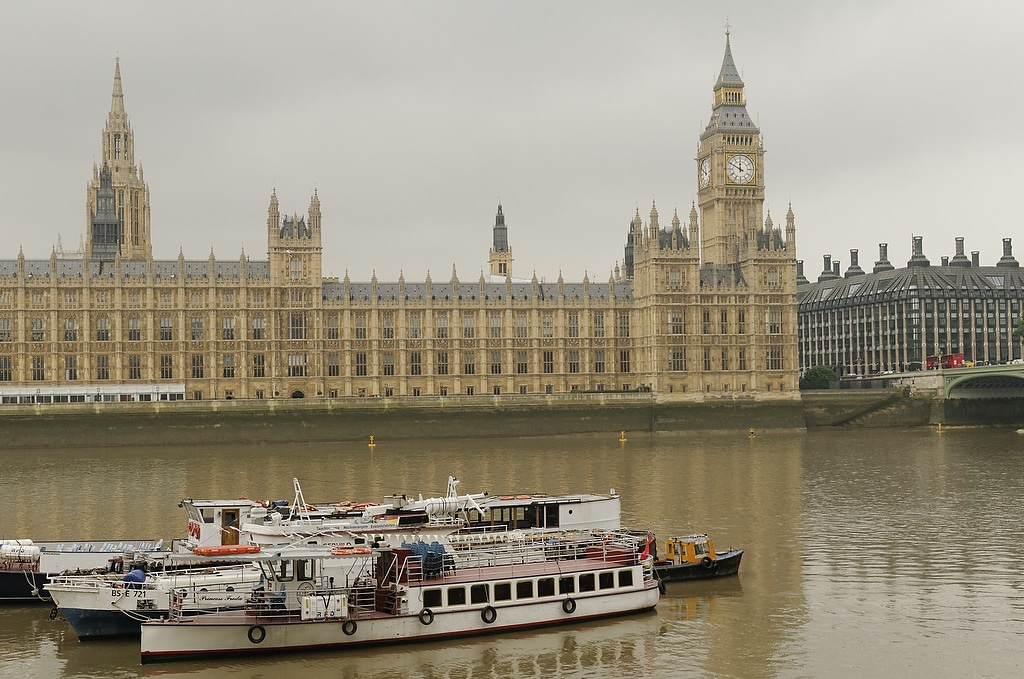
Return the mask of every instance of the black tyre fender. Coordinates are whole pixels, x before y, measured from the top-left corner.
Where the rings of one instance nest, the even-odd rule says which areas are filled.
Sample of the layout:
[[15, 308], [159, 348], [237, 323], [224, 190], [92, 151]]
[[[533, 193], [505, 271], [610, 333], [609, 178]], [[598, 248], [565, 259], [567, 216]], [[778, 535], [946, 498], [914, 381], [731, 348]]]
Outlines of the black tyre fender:
[[562, 603], [562, 608], [564, 613], [568, 614], [572, 614], [576, 611], [577, 605], [574, 599], [570, 598], [566, 598]]
[[714, 562], [710, 557], [706, 556], [701, 559], [701, 564], [704, 568], [709, 569], [713, 568]]
[[249, 628], [247, 636], [250, 642], [254, 644], [260, 644], [265, 638], [266, 634], [265, 627], [258, 625]]
[[356, 621], [352, 620], [346, 620], [342, 625], [342, 630], [345, 635], [350, 636], [354, 635], [356, 632], [358, 627]]
[[495, 622], [497, 617], [497, 613], [496, 609], [492, 606], [488, 605], [481, 612], [481, 617], [483, 622], [487, 624], [491, 624]]
[[663, 580], [658, 579], [658, 586], [659, 592], [662, 596], [666, 594], [666, 585], [664, 580]]
[[428, 626], [433, 623], [434, 618], [434, 614], [432, 610], [428, 608], [423, 608], [420, 612], [418, 617], [421, 624]]

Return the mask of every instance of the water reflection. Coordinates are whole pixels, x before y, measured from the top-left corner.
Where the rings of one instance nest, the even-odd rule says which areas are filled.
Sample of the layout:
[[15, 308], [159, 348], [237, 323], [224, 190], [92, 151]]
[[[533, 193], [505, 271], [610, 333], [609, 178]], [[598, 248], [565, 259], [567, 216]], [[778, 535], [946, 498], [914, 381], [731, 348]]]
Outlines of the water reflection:
[[718, 546], [746, 550], [739, 578], [670, 584], [655, 613], [578, 627], [410, 647], [204, 663], [138, 666], [138, 641], [80, 644], [64, 621], [48, 621], [46, 606], [0, 608], [0, 676], [131, 677], [137, 676], [472, 677], [837, 677], [942, 675], [1001, 676], [1017, 674], [1024, 626], [1024, 438], [1009, 429], [841, 432], [636, 436], [620, 445], [617, 434], [508, 441], [389, 442], [378, 438], [375, 450], [360, 444], [25, 451], [1, 454], [0, 494], [8, 508], [28, 508], [4, 514], [3, 536], [42, 539], [181, 536], [185, 517], [175, 504], [183, 497], [291, 498], [291, 477], [299, 477], [308, 499], [375, 500], [392, 493], [440, 493], [449, 474], [460, 476], [462, 492], [620, 492], [626, 523], [664, 536], [706, 530]]

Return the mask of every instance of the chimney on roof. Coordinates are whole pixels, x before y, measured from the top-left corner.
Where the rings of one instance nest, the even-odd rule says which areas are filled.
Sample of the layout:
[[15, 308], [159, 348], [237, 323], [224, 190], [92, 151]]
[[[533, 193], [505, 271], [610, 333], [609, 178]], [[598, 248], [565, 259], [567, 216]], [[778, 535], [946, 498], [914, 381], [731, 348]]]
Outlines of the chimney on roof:
[[913, 243], [912, 256], [907, 265], [909, 267], [921, 266], [925, 267], [930, 266], [930, 262], [923, 253], [923, 236], [913, 236]]
[[972, 266], [979, 267], [980, 265], [979, 251], [972, 251], [971, 256]]
[[879, 243], [879, 260], [874, 263], [873, 273], [884, 271], [893, 270], [894, 266], [887, 260], [887, 243]]
[[837, 259], [833, 264], [833, 274], [835, 278], [839, 278], [841, 269], [840, 268], [840, 263]]
[[956, 252], [950, 263], [952, 266], [965, 267], [969, 267], [971, 264], [970, 260], [964, 254], [964, 237], [955, 237], [956, 247]]
[[805, 277], [803, 269], [803, 260], [797, 260], [796, 264], [797, 266], [797, 285], [802, 285], [810, 283], [806, 277]]
[[848, 278], [854, 276], [864, 275], [864, 271], [859, 267], [858, 260], [858, 249], [850, 249], [850, 259], [851, 263], [846, 272], [845, 277]]
[[831, 261], [831, 255], [824, 255], [823, 258], [824, 265], [823, 266], [823, 270], [818, 279], [818, 283], [825, 280], [830, 280], [834, 278], [838, 278], [838, 271], [833, 272], [833, 265]]
[[1012, 246], [1010, 238], [1003, 238], [1003, 255], [996, 266], [1001, 267], [1017, 268], [1020, 264], [1012, 257]]
[[948, 266], [949, 262], [949, 257], [947, 256], [943, 256], [940, 258], [941, 262], [941, 266], [945, 267]]

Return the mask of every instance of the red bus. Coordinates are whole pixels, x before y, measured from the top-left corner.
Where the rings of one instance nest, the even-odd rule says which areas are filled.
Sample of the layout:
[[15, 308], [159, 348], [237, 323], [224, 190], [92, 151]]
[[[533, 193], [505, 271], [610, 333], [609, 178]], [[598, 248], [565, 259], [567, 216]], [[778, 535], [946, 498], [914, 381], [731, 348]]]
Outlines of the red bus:
[[951, 369], [964, 367], [964, 357], [962, 353], [950, 353], [952, 354], [933, 355], [927, 356], [926, 363], [926, 370], [941, 369]]

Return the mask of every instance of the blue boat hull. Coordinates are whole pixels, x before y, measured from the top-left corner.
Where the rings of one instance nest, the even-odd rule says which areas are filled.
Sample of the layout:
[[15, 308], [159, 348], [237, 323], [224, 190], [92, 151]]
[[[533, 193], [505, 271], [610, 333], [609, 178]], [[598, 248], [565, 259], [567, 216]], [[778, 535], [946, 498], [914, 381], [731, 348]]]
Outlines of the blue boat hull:
[[[60, 608], [60, 612], [72, 627], [80, 640], [119, 636], [140, 636], [140, 620], [129, 616], [118, 610], [109, 611], [90, 609]], [[154, 611], [148, 614], [138, 611], [133, 611], [133, 615], [155, 618], [164, 617], [167, 613], [160, 611]]]

